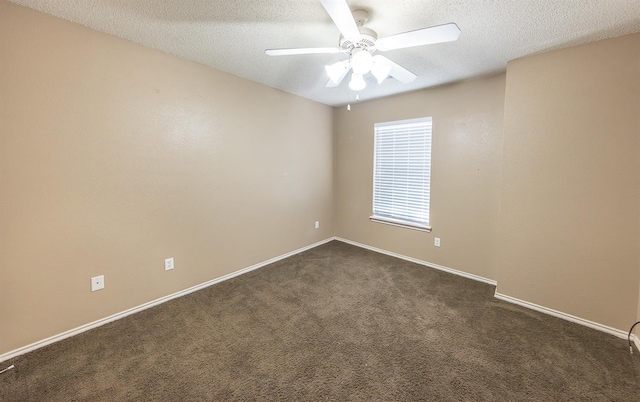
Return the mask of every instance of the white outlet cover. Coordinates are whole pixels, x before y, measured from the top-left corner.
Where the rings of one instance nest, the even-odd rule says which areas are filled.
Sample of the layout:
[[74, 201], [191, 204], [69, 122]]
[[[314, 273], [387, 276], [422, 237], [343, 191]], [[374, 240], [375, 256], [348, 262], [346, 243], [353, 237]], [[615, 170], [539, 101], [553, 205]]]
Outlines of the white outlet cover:
[[92, 277], [91, 280], [91, 291], [93, 292], [99, 290], [104, 289], [104, 275], [99, 275], [101, 276]]
[[320, 226], [320, 223], [321, 222], [317, 221], [315, 223], [315, 227], [317, 230]]
[[434, 245], [437, 247], [440, 247], [440, 238], [438, 238], [436, 237], [434, 241]]
[[165, 259], [165, 269], [166, 271], [175, 269], [174, 268], [174, 259], [172, 258], [167, 258], [169, 259]]

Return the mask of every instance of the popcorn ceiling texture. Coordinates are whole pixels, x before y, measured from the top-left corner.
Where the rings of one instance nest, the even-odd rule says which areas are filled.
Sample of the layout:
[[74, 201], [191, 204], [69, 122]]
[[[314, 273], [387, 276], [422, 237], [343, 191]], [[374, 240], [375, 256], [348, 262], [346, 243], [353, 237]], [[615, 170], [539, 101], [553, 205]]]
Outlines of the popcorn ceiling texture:
[[[277, 1], [257, 0], [249, 2], [200, 0], [176, 0], [159, 2], [155, 0], [56, 0], [16, 0], [12, 2], [38, 10], [156, 49], [332, 106], [342, 105], [354, 100], [354, 94], [349, 92], [346, 79], [338, 88], [324, 88], [327, 78], [323, 66], [345, 58], [343, 54], [270, 57], [264, 54], [264, 49], [287, 47], [325, 47], [337, 45], [340, 34], [318, 0]], [[463, 32], [457, 42], [384, 52], [386, 56], [419, 76], [414, 82], [405, 85], [391, 78], [379, 85], [371, 84], [359, 94], [362, 101], [505, 71], [507, 61], [532, 54], [590, 42], [640, 31], [640, 7], [637, 0], [473, 0], [406, 0], [402, 1], [358, 0], [348, 2], [351, 9], [363, 8], [370, 12], [370, 21], [365, 25], [378, 32], [380, 37], [450, 22], [456, 22]]]

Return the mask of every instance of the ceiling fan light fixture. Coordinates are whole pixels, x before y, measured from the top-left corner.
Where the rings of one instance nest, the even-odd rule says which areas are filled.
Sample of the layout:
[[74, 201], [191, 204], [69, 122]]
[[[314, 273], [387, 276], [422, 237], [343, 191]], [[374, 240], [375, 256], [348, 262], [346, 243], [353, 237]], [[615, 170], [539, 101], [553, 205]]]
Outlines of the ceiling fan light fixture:
[[347, 67], [344, 62], [340, 61], [330, 65], [325, 65], [325, 69], [331, 81], [335, 83], [339, 83], [345, 74]]
[[377, 80], [378, 84], [379, 84], [383, 81], [388, 77], [391, 70], [391, 65], [382, 60], [378, 59], [375, 56], [373, 59], [373, 63], [371, 68], [371, 72]]
[[358, 74], [363, 75], [369, 72], [373, 64], [373, 57], [367, 50], [359, 48], [355, 48], [352, 52], [351, 66], [354, 73]]
[[354, 91], [359, 91], [365, 88], [366, 87], [366, 83], [363, 78], [363, 74], [353, 73], [352, 74], [351, 79], [349, 83], [349, 88]]
[[380, 38], [374, 30], [365, 26], [369, 19], [369, 12], [359, 9], [351, 10], [347, 0], [314, 0], [320, 1], [325, 10], [340, 32], [338, 47], [266, 49], [265, 54], [272, 56], [343, 53], [349, 55], [349, 59], [340, 62], [324, 66], [330, 79], [324, 86], [330, 88], [338, 87], [352, 71], [349, 88], [354, 91], [360, 91], [367, 87], [363, 76], [371, 73], [380, 85], [388, 76], [403, 84], [407, 84], [416, 80], [417, 75], [387, 58], [378, 54], [371, 55], [376, 52], [400, 49], [454, 41], [458, 39], [461, 30], [455, 23], [451, 23], [414, 30]]

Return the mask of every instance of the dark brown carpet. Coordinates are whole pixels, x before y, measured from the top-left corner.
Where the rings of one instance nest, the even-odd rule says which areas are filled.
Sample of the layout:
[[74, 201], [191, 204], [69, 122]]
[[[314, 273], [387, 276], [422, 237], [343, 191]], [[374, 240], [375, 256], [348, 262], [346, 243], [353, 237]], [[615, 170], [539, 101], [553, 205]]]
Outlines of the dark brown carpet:
[[293, 257], [16, 358], [0, 366], [16, 365], [16, 369], [0, 376], [0, 401], [143, 400], [305, 400], [355, 401], [368, 400], [510, 400], [640, 400], [640, 354], [630, 355], [625, 340], [494, 299], [494, 287], [335, 241]]

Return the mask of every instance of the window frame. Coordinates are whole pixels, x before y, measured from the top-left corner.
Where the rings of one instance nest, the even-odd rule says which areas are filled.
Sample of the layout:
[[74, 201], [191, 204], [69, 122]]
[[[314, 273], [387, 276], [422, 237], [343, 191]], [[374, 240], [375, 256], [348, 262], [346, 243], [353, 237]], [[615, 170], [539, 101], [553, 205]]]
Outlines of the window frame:
[[[370, 219], [373, 222], [379, 223], [427, 232], [431, 232], [430, 220], [431, 206], [431, 174], [432, 160], [431, 156], [432, 152], [432, 143], [433, 119], [431, 115], [426, 117], [374, 123], [373, 173], [372, 212]], [[426, 160], [428, 161], [426, 183], [426, 192], [427, 196], [426, 205], [426, 224], [421, 224], [417, 222], [400, 219], [389, 216], [380, 215], [376, 215], [377, 174], [378, 162], [378, 128], [397, 126], [412, 125], [419, 123], [424, 123], [429, 127], [425, 129], [427, 137], [424, 145], [428, 153]], [[419, 191], [424, 194], [424, 187]], [[420, 207], [424, 207], [424, 203]]]

